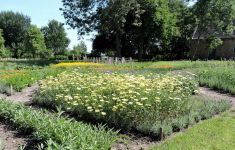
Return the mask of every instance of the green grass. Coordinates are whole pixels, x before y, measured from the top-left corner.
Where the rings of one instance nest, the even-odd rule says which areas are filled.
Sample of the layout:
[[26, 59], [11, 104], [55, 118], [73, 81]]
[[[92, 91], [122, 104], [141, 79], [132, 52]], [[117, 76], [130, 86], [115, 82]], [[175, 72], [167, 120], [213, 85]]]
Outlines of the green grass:
[[202, 150], [200, 149], [207, 150], [234, 150], [235, 144], [235, 117], [233, 114], [232, 116], [228, 113], [224, 113], [223, 115], [206, 121], [204, 121], [197, 125], [192, 128], [188, 129], [186, 132], [177, 134], [175, 137], [166, 141], [161, 145], [157, 147], [153, 148], [153, 150]]

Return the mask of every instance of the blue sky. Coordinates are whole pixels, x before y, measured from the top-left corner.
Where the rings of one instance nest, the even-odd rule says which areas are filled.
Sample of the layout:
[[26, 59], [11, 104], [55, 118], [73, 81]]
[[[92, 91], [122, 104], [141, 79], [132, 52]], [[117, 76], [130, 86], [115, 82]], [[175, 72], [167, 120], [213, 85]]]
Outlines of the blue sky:
[[[36, 24], [39, 27], [46, 26], [48, 23], [48, 21], [54, 19], [59, 21], [65, 23], [65, 19], [63, 18], [62, 13], [62, 12], [58, 9], [62, 7], [62, 3], [61, 0], [0, 0], [0, 11], [10, 10], [16, 12], [20, 12], [24, 14], [29, 16], [31, 19], [32, 24]], [[77, 31], [72, 29], [69, 29], [69, 26], [65, 26], [68, 36], [71, 41], [69, 47], [72, 48], [74, 44], [75, 45], [79, 43], [77, 36]], [[88, 51], [90, 51], [92, 47], [91, 46], [91, 42], [90, 37], [86, 36], [83, 40], [86, 44], [88, 48]]]

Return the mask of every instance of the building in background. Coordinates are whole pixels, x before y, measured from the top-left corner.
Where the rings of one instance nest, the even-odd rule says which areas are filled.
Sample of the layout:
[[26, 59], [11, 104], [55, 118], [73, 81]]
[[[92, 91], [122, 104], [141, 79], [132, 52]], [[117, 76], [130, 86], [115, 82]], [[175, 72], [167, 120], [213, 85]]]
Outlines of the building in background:
[[[222, 34], [217, 36], [223, 41], [223, 44], [217, 48], [211, 51], [209, 51], [208, 47], [209, 45], [207, 41], [203, 36], [198, 40], [197, 32], [193, 37], [190, 46], [191, 48], [190, 53], [190, 57], [192, 57], [200, 59], [205, 59], [209, 58], [218, 59], [224, 58], [229, 59], [235, 59], [235, 29], [231, 34], [225, 35]], [[235, 19], [234, 21], [234, 27], [235, 25]]]

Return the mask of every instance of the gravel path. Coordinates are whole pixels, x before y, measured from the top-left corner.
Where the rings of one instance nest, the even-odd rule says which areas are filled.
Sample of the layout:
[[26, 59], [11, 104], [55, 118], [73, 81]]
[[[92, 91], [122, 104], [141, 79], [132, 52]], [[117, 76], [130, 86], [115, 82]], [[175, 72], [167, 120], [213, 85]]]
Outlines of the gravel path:
[[22, 90], [22, 92], [17, 92], [10, 96], [4, 95], [5, 94], [0, 94], [0, 98], [2, 98], [13, 101], [14, 102], [19, 102], [25, 104], [31, 103], [32, 96], [35, 91], [37, 91], [38, 87], [38, 85], [34, 85], [30, 87], [28, 87]]
[[209, 98], [209, 99], [218, 101], [219, 100], [227, 100], [231, 102], [233, 107], [235, 107], [235, 97], [232, 96], [228, 94], [223, 94], [216, 91], [211, 90], [210, 88], [200, 87], [199, 90], [199, 96], [205, 98]]

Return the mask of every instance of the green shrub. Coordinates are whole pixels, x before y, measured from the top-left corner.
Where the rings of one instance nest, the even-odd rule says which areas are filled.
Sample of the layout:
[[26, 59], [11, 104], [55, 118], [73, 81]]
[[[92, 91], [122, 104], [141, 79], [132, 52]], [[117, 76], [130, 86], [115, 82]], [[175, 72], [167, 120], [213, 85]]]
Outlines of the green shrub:
[[117, 138], [117, 133], [107, 129], [103, 126], [96, 127], [72, 120], [63, 118], [57, 115], [52, 114], [48, 114], [43, 111], [39, 110], [32, 110], [34, 109], [19, 104], [15, 104], [1, 99], [0, 104], [0, 118], [1, 118], [9, 122], [13, 125], [18, 129], [25, 133], [32, 134], [38, 141], [42, 141], [47, 144], [47, 149], [54, 150], [73, 150], [77, 149], [88, 150], [105, 150], [109, 149]]
[[188, 106], [189, 106], [189, 109], [187, 113], [183, 114], [182, 115], [172, 119], [165, 120], [162, 122], [153, 120], [149, 120], [137, 126], [138, 131], [139, 131], [145, 134], [157, 137], [159, 137], [161, 127], [163, 130], [163, 135], [166, 136], [173, 132], [181, 130], [189, 126], [193, 125], [197, 122], [204, 119], [208, 119], [215, 115], [225, 111], [229, 109], [231, 107], [231, 103], [229, 101], [221, 100], [223, 101], [203, 100], [197, 98], [193, 98]]
[[235, 94], [235, 73], [234, 68], [226, 68], [225, 66], [225, 68], [201, 69], [198, 72], [200, 85], [205, 86], [207, 86], [216, 90], [220, 90], [226, 92], [228, 92], [232, 94]]

